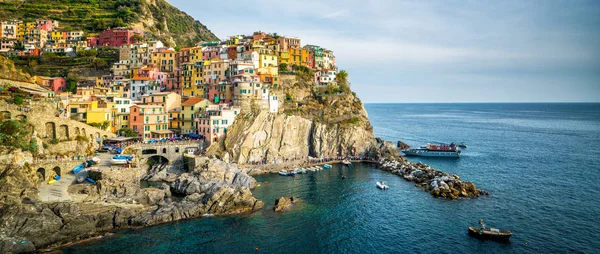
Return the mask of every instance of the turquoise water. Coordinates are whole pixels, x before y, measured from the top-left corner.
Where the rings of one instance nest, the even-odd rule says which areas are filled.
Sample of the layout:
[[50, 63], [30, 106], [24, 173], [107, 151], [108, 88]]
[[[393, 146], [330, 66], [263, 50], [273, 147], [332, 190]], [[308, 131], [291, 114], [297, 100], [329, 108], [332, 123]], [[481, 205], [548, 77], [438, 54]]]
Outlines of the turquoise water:
[[[394, 175], [374, 169], [370, 164], [356, 165], [352, 168], [342, 166], [293, 178], [275, 175], [259, 176], [257, 180], [264, 183], [252, 193], [268, 205], [264, 209], [251, 215], [196, 219], [141, 229], [120, 230], [112, 237], [67, 247], [60, 251], [71, 253], [252, 253], [258, 247], [260, 252], [275, 253], [373, 253], [449, 253], [516, 252], [521, 253], [572, 252], [597, 253], [600, 248], [600, 226], [595, 223], [600, 216], [600, 104], [367, 104], [367, 108], [376, 136], [395, 141], [400, 140], [414, 146], [430, 142], [465, 142], [469, 145], [461, 159], [416, 159], [447, 172], [454, 173], [490, 192], [490, 196], [477, 199], [444, 200], [435, 198]], [[474, 239], [467, 236], [466, 227], [477, 223], [482, 217], [488, 225], [514, 231], [511, 243], [505, 244]], [[303, 200], [286, 213], [272, 213], [273, 201], [280, 196], [296, 196]], [[384, 192], [375, 188], [375, 181], [387, 181], [391, 188]]]

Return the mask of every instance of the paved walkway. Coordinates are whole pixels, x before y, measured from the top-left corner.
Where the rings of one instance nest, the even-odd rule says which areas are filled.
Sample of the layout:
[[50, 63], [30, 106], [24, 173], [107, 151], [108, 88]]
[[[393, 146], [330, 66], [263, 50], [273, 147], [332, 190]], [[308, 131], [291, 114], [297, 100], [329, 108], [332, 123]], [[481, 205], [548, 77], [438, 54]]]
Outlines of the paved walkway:
[[39, 196], [42, 202], [55, 202], [70, 201], [71, 197], [68, 193], [68, 187], [76, 180], [77, 176], [87, 176], [87, 171], [82, 171], [75, 175], [71, 171], [63, 173], [59, 181], [57, 181], [52, 184], [48, 184], [48, 182], [44, 182], [39, 189]]

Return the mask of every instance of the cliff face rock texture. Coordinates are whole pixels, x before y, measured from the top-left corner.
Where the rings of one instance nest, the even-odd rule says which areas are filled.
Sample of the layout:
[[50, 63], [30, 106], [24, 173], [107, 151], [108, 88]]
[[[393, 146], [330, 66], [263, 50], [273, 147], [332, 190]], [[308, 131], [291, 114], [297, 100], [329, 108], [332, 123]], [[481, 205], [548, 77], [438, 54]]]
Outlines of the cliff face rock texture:
[[308, 156], [315, 157], [331, 157], [341, 155], [362, 155], [372, 153], [376, 146], [372, 133], [360, 126], [352, 126], [341, 127], [336, 124], [328, 124], [312, 121], [299, 116], [289, 116], [285, 114], [274, 114], [263, 111], [254, 117], [236, 119], [234, 126], [228, 130], [228, 136], [222, 145], [225, 151], [217, 151], [215, 147], [210, 148], [225, 161], [241, 163], [265, 161], [272, 164], [275, 160], [281, 161], [285, 159], [303, 159]]
[[331, 92], [323, 89], [319, 90], [310, 85], [303, 85], [291, 77], [286, 77], [286, 85], [280, 88], [273, 88], [272, 93], [280, 98], [280, 108], [278, 113], [271, 113], [265, 110], [255, 110], [238, 115], [233, 125], [228, 129], [226, 138], [219, 144], [213, 144], [207, 152], [228, 162], [244, 163], [255, 162], [263, 162], [272, 163], [276, 161], [280, 162], [284, 160], [305, 159], [309, 156], [317, 158], [321, 157], [375, 155], [378, 149], [367, 114], [361, 101], [351, 92]]

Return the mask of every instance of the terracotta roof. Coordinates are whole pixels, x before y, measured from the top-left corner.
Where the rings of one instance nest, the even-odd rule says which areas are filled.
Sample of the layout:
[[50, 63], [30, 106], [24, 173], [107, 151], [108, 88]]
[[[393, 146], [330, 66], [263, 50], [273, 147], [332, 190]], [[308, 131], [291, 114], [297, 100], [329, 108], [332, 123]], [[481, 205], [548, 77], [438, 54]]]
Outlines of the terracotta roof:
[[196, 104], [205, 100], [204, 98], [194, 97], [193, 97], [180, 104], [183, 106], [192, 106]]

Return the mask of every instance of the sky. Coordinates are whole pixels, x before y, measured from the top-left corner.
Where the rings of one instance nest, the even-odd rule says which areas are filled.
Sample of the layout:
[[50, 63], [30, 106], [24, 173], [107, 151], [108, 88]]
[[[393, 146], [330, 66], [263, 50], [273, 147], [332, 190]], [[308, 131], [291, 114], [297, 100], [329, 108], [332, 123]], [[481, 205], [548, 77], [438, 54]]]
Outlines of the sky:
[[254, 31], [275, 32], [281, 35], [299, 37], [303, 45], [315, 44], [334, 51], [338, 68], [348, 70], [353, 89], [365, 103], [464, 102], [600, 102], [600, 1], [592, 0], [501, 0], [454, 0], [436, 1], [414, 0], [306, 0], [299, 1], [263, 0], [246, 1], [237, 0], [208, 4], [190, 0], [167, 0], [172, 4], [201, 22], [221, 39], [240, 34], [251, 35]]

